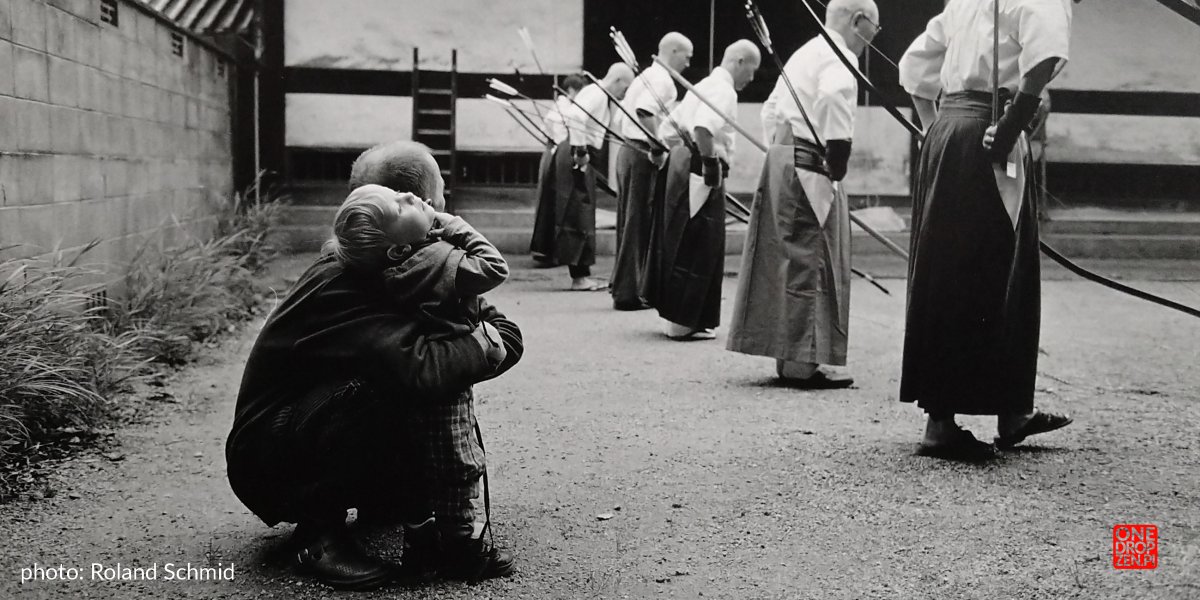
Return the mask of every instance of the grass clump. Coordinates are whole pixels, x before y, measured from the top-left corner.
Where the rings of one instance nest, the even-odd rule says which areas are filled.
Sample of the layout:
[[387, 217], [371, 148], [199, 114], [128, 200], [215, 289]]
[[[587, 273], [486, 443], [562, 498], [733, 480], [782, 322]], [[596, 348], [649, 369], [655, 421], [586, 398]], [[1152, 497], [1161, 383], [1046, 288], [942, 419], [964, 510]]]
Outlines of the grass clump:
[[268, 240], [282, 205], [277, 199], [247, 202], [248, 194], [239, 194], [221, 207], [211, 239], [191, 237], [172, 247], [159, 242], [144, 245], [117, 277], [116, 285], [105, 284], [100, 270], [79, 264], [96, 243], [85, 248], [69, 263], [56, 254], [37, 260], [11, 258], [0, 260], [0, 502], [11, 496], [16, 484], [29, 481], [27, 469], [47, 448], [69, 438], [76, 442], [114, 413], [114, 399], [129, 389], [130, 381], [170, 366], [184, 365], [193, 357], [195, 345], [236, 330], [236, 325], [262, 311], [265, 293], [258, 275], [277, 253]]

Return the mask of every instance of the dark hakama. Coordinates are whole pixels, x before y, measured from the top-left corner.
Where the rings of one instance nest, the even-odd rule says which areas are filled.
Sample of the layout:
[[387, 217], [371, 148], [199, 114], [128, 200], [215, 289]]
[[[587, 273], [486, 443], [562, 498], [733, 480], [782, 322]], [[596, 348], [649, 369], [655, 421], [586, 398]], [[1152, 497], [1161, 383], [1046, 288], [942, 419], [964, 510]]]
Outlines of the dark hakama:
[[645, 268], [651, 232], [652, 205], [654, 201], [658, 170], [646, 154], [650, 146], [644, 142], [632, 141], [632, 145], [622, 147], [619, 152], [616, 168], [618, 198], [617, 207], [617, 250], [610, 284], [614, 307], [624, 309], [644, 307], [646, 300], [642, 295], [645, 279]]
[[850, 234], [848, 206], [844, 194], [834, 188], [814, 147], [797, 139], [797, 146], [774, 143], [769, 149], [752, 209], [727, 346], [728, 350], [788, 361], [840, 366], [846, 364], [850, 292]]
[[916, 403], [928, 412], [985, 415], [1032, 412], [1040, 323], [1040, 269], [1036, 196], [1026, 186], [1015, 224], [1001, 201], [992, 167], [981, 140], [990, 122], [990, 93], [964, 92], [947, 95], [922, 147], [914, 196], [908, 299], [900, 400]]
[[573, 168], [574, 163], [571, 148], [565, 144], [560, 144], [561, 151], [555, 153], [556, 228], [555, 247], [558, 264], [579, 267], [587, 267], [595, 264], [596, 214], [596, 173], [594, 169], [597, 155], [594, 149], [589, 148], [589, 159], [594, 167], [582, 172]]
[[[661, 317], [673, 323], [694, 329], [717, 328], [720, 320], [721, 289], [724, 272], [725, 238], [725, 200], [724, 185], [709, 190], [707, 199], [694, 217], [690, 214], [691, 175], [700, 173], [700, 162], [685, 145], [672, 149], [665, 175], [663, 213], [661, 235], [658, 239], [658, 283], [654, 303]], [[648, 277], [655, 275], [648, 265]], [[657, 252], [651, 250], [651, 261]]]
[[555, 164], [556, 148], [561, 148], [567, 144], [559, 144], [555, 146], [547, 146], [542, 155], [539, 165], [536, 195], [537, 201], [534, 226], [530, 244], [530, 254], [538, 261], [553, 262], [555, 254], [556, 221], [555, 216], [556, 199], [555, 194]]

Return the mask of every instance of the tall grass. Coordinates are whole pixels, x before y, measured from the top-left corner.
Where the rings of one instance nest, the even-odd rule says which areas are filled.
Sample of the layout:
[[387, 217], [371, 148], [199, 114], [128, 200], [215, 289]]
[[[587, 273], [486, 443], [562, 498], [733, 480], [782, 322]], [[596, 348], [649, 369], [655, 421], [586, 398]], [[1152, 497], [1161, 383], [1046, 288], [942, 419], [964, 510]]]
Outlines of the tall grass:
[[119, 270], [117, 285], [95, 284], [101, 273], [80, 264], [94, 243], [67, 263], [56, 254], [42, 260], [0, 259], [0, 500], [9, 486], [6, 476], [21, 457], [54, 440], [58, 431], [90, 429], [111, 412], [112, 400], [128, 387], [128, 382], [155, 364], [182, 365], [192, 357], [194, 345], [236, 330], [236, 324], [254, 315], [264, 299], [258, 275], [276, 253], [268, 241], [282, 203], [274, 197], [265, 202], [248, 202], [249, 192], [234, 196], [221, 207], [212, 239], [189, 238], [174, 247], [158, 242], [144, 244], [125, 268]]
[[0, 466], [15, 452], [47, 438], [60, 427], [88, 427], [104, 412], [106, 397], [118, 390], [137, 370], [141, 362], [134, 349], [135, 334], [127, 332], [113, 333], [108, 330], [103, 308], [94, 302], [103, 286], [85, 283], [95, 272], [72, 263], [63, 263], [58, 255], [39, 261], [9, 259], [0, 261], [0, 273], [7, 273], [0, 287]]

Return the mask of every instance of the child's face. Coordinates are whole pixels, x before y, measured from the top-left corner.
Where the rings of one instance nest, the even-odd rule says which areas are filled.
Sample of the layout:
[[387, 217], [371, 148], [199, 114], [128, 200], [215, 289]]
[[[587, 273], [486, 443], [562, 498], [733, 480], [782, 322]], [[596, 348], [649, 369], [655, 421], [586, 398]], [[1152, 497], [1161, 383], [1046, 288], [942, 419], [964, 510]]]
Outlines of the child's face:
[[397, 193], [389, 198], [385, 206], [385, 222], [382, 229], [394, 245], [403, 246], [412, 244], [422, 241], [433, 227], [435, 213], [434, 208], [413, 194], [405, 193]]

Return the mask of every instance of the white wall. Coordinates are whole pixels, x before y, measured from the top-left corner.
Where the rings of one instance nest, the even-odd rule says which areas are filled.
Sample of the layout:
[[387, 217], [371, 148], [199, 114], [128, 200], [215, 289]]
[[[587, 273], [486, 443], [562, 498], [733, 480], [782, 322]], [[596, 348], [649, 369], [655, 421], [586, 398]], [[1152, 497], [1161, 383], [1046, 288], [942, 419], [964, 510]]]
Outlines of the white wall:
[[1152, 0], [1087, 0], [1074, 6], [1070, 60], [1064, 72], [1051, 84], [1051, 88], [1081, 90], [1153, 91], [1200, 92], [1200, 66], [1196, 63], [1200, 53], [1200, 31], [1194, 23]]
[[[291, 147], [365, 148], [384, 141], [411, 138], [411, 99], [403, 97], [382, 97], [322, 94], [289, 94], [287, 98], [287, 145]], [[910, 139], [906, 131], [879, 107], [859, 107], [850, 173], [845, 183], [852, 194], [905, 195], [909, 192]], [[481, 99], [462, 98], [458, 106], [458, 148], [467, 151], [541, 151], [541, 144], [522, 129], [501, 107]], [[748, 192], [756, 189], [764, 155], [754, 145], [743, 139], [738, 139], [729, 185], [733, 192]], [[744, 103], [739, 106], [738, 120], [751, 134], [762, 138], [759, 114], [762, 104]], [[524, 101], [520, 106], [533, 111]]]
[[529, 30], [543, 68], [548, 72], [576, 71], [582, 68], [583, 0], [285, 0], [285, 65], [290, 66], [411, 71], [412, 48], [419, 46], [422, 66], [429, 68], [449, 67], [451, 49], [458, 48], [458, 70], [465, 72], [511, 72], [514, 65], [528, 73], [537, 73], [537, 67], [516, 31], [523, 26]]

